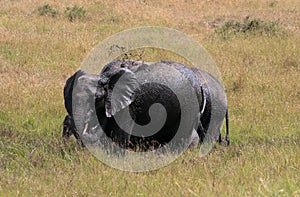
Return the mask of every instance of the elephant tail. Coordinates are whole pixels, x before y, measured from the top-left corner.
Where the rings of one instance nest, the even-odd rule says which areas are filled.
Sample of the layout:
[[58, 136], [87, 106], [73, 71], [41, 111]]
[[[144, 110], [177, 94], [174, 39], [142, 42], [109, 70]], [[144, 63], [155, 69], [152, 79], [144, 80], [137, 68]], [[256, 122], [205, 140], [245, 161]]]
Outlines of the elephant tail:
[[226, 122], [226, 134], [225, 139], [227, 147], [230, 143], [229, 134], [229, 119], [228, 114], [228, 110], [227, 108], [225, 116]]

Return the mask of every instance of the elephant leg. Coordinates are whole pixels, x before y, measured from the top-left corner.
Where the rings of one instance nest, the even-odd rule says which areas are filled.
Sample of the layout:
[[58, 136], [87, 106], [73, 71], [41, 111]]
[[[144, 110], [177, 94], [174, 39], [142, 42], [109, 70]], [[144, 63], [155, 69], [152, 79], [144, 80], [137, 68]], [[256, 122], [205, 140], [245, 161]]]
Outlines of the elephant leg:
[[69, 139], [71, 135], [75, 135], [74, 136], [79, 144], [83, 147], [85, 147], [79, 135], [76, 131], [76, 129], [75, 124], [73, 119], [70, 115], [66, 115], [66, 116], [63, 123], [63, 136], [62, 134], [64, 144], [66, 144]]
[[82, 140], [81, 139], [81, 138], [77, 132], [75, 130], [74, 135], [74, 136], [79, 144], [83, 147], [85, 147], [85, 146]]
[[201, 120], [200, 115], [199, 118], [197, 130], [197, 133], [199, 137], [200, 142], [203, 142], [204, 138], [206, 134], [206, 131], [203, 126]]
[[218, 141], [219, 143], [220, 144], [224, 146], [229, 146], [230, 142], [229, 135], [229, 121], [228, 114], [228, 110], [226, 110], [225, 121], [226, 119], [226, 131], [225, 140], [222, 139], [221, 131], [220, 133]]
[[221, 135], [221, 128], [224, 120], [224, 116], [222, 112], [220, 114], [220, 111], [216, 110], [214, 110], [215, 113], [212, 113], [211, 119], [207, 130], [203, 130], [205, 131], [203, 140], [202, 141], [202, 142], [207, 143], [212, 143], [219, 142], [219, 144], [222, 140]]
[[70, 115], [66, 115], [66, 116], [63, 122], [63, 133], [62, 138], [63, 136], [64, 141], [68, 140], [70, 136], [74, 134], [75, 127], [74, 129], [72, 122], [72, 117]]
[[228, 114], [228, 110], [227, 108], [225, 117], [226, 121], [226, 133], [225, 140], [227, 144], [227, 147], [230, 143], [229, 132], [229, 119]]
[[192, 150], [196, 149], [199, 143], [199, 141], [200, 139], [198, 134], [196, 130], [194, 128], [191, 136], [191, 140], [190, 144], [188, 148], [191, 150]]

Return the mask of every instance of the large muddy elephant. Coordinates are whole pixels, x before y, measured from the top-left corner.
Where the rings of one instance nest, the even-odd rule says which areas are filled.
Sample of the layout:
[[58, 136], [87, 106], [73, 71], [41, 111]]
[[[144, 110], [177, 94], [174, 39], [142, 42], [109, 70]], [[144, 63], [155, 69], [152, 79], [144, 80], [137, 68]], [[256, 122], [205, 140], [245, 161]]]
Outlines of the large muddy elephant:
[[[110, 63], [104, 67], [99, 75], [92, 75], [80, 70], [67, 80], [64, 90], [65, 106], [67, 110], [68, 114], [65, 119], [63, 135], [65, 140], [73, 133], [76, 138], [80, 139], [84, 136], [88, 136], [95, 139], [101, 138], [104, 134], [118, 145], [124, 148], [136, 149], [136, 147], [143, 147], [142, 150], [147, 150], [151, 147], [157, 148], [169, 143], [174, 139], [173, 143], [177, 146], [184, 141], [191, 148], [196, 148], [200, 140], [208, 139], [211, 141], [217, 141], [221, 142], [221, 135], [220, 128], [225, 117], [228, 121], [227, 112], [227, 102], [225, 92], [223, 86], [213, 77], [207, 73], [199, 69], [186, 67], [185, 65], [176, 62], [168, 61], [163, 61], [155, 63], [149, 63], [137, 61], [125, 60], [120, 60]], [[228, 134], [226, 136], [227, 144], [229, 144]]]

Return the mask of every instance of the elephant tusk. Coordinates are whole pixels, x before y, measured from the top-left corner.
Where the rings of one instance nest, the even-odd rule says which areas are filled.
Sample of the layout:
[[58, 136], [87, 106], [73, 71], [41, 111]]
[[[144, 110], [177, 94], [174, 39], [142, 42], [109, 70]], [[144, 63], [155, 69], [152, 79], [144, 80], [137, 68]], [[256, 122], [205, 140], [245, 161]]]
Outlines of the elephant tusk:
[[82, 134], [83, 135], [87, 133], [88, 125], [88, 123], [86, 123]]
[[202, 97], [204, 101], [202, 102], [204, 102], [203, 105], [202, 110], [201, 108], [200, 116], [203, 114], [206, 106], [206, 98], [203, 90], [201, 86], [202, 96]]

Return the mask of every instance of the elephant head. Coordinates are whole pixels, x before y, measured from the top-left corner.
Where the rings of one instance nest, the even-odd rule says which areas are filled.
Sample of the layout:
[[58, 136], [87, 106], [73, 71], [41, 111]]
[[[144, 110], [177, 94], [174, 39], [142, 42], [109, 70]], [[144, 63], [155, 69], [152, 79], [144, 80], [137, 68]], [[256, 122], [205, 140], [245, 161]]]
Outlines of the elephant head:
[[63, 139], [65, 143], [69, 138], [72, 134], [73, 135], [77, 138], [76, 139], [80, 141], [80, 138], [77, 132], [74, 121], [73, 116], [72, 99], [73, 87], [76, 86], [76, 79], [81, 76], [87, 74], [81, 70], [79, 70], [70, 77], [66, 82], [63, 93], [64, 95], [64, 101], [65, 107], [68, 113], [68, 114], [65, 118], [63, 124]]
[[[89, 74], [84, 74], [77, 79], [77, 84], [73, 87], [72, 102], [73, 116], [76, 128], [78, 133], [84, 142], [92, 143], [98, 140], [103, 134], [103, 130], [110, 128], [110, 120], [112, 116], [132, 103], [133, 99], [134, 91], [138, 86], [135, 76], [131, 71], [123, 68], [118, 68], [103, 73], [99, 75]], [[123, 79], [123, 83], [116, 85], [116, 82]]]

